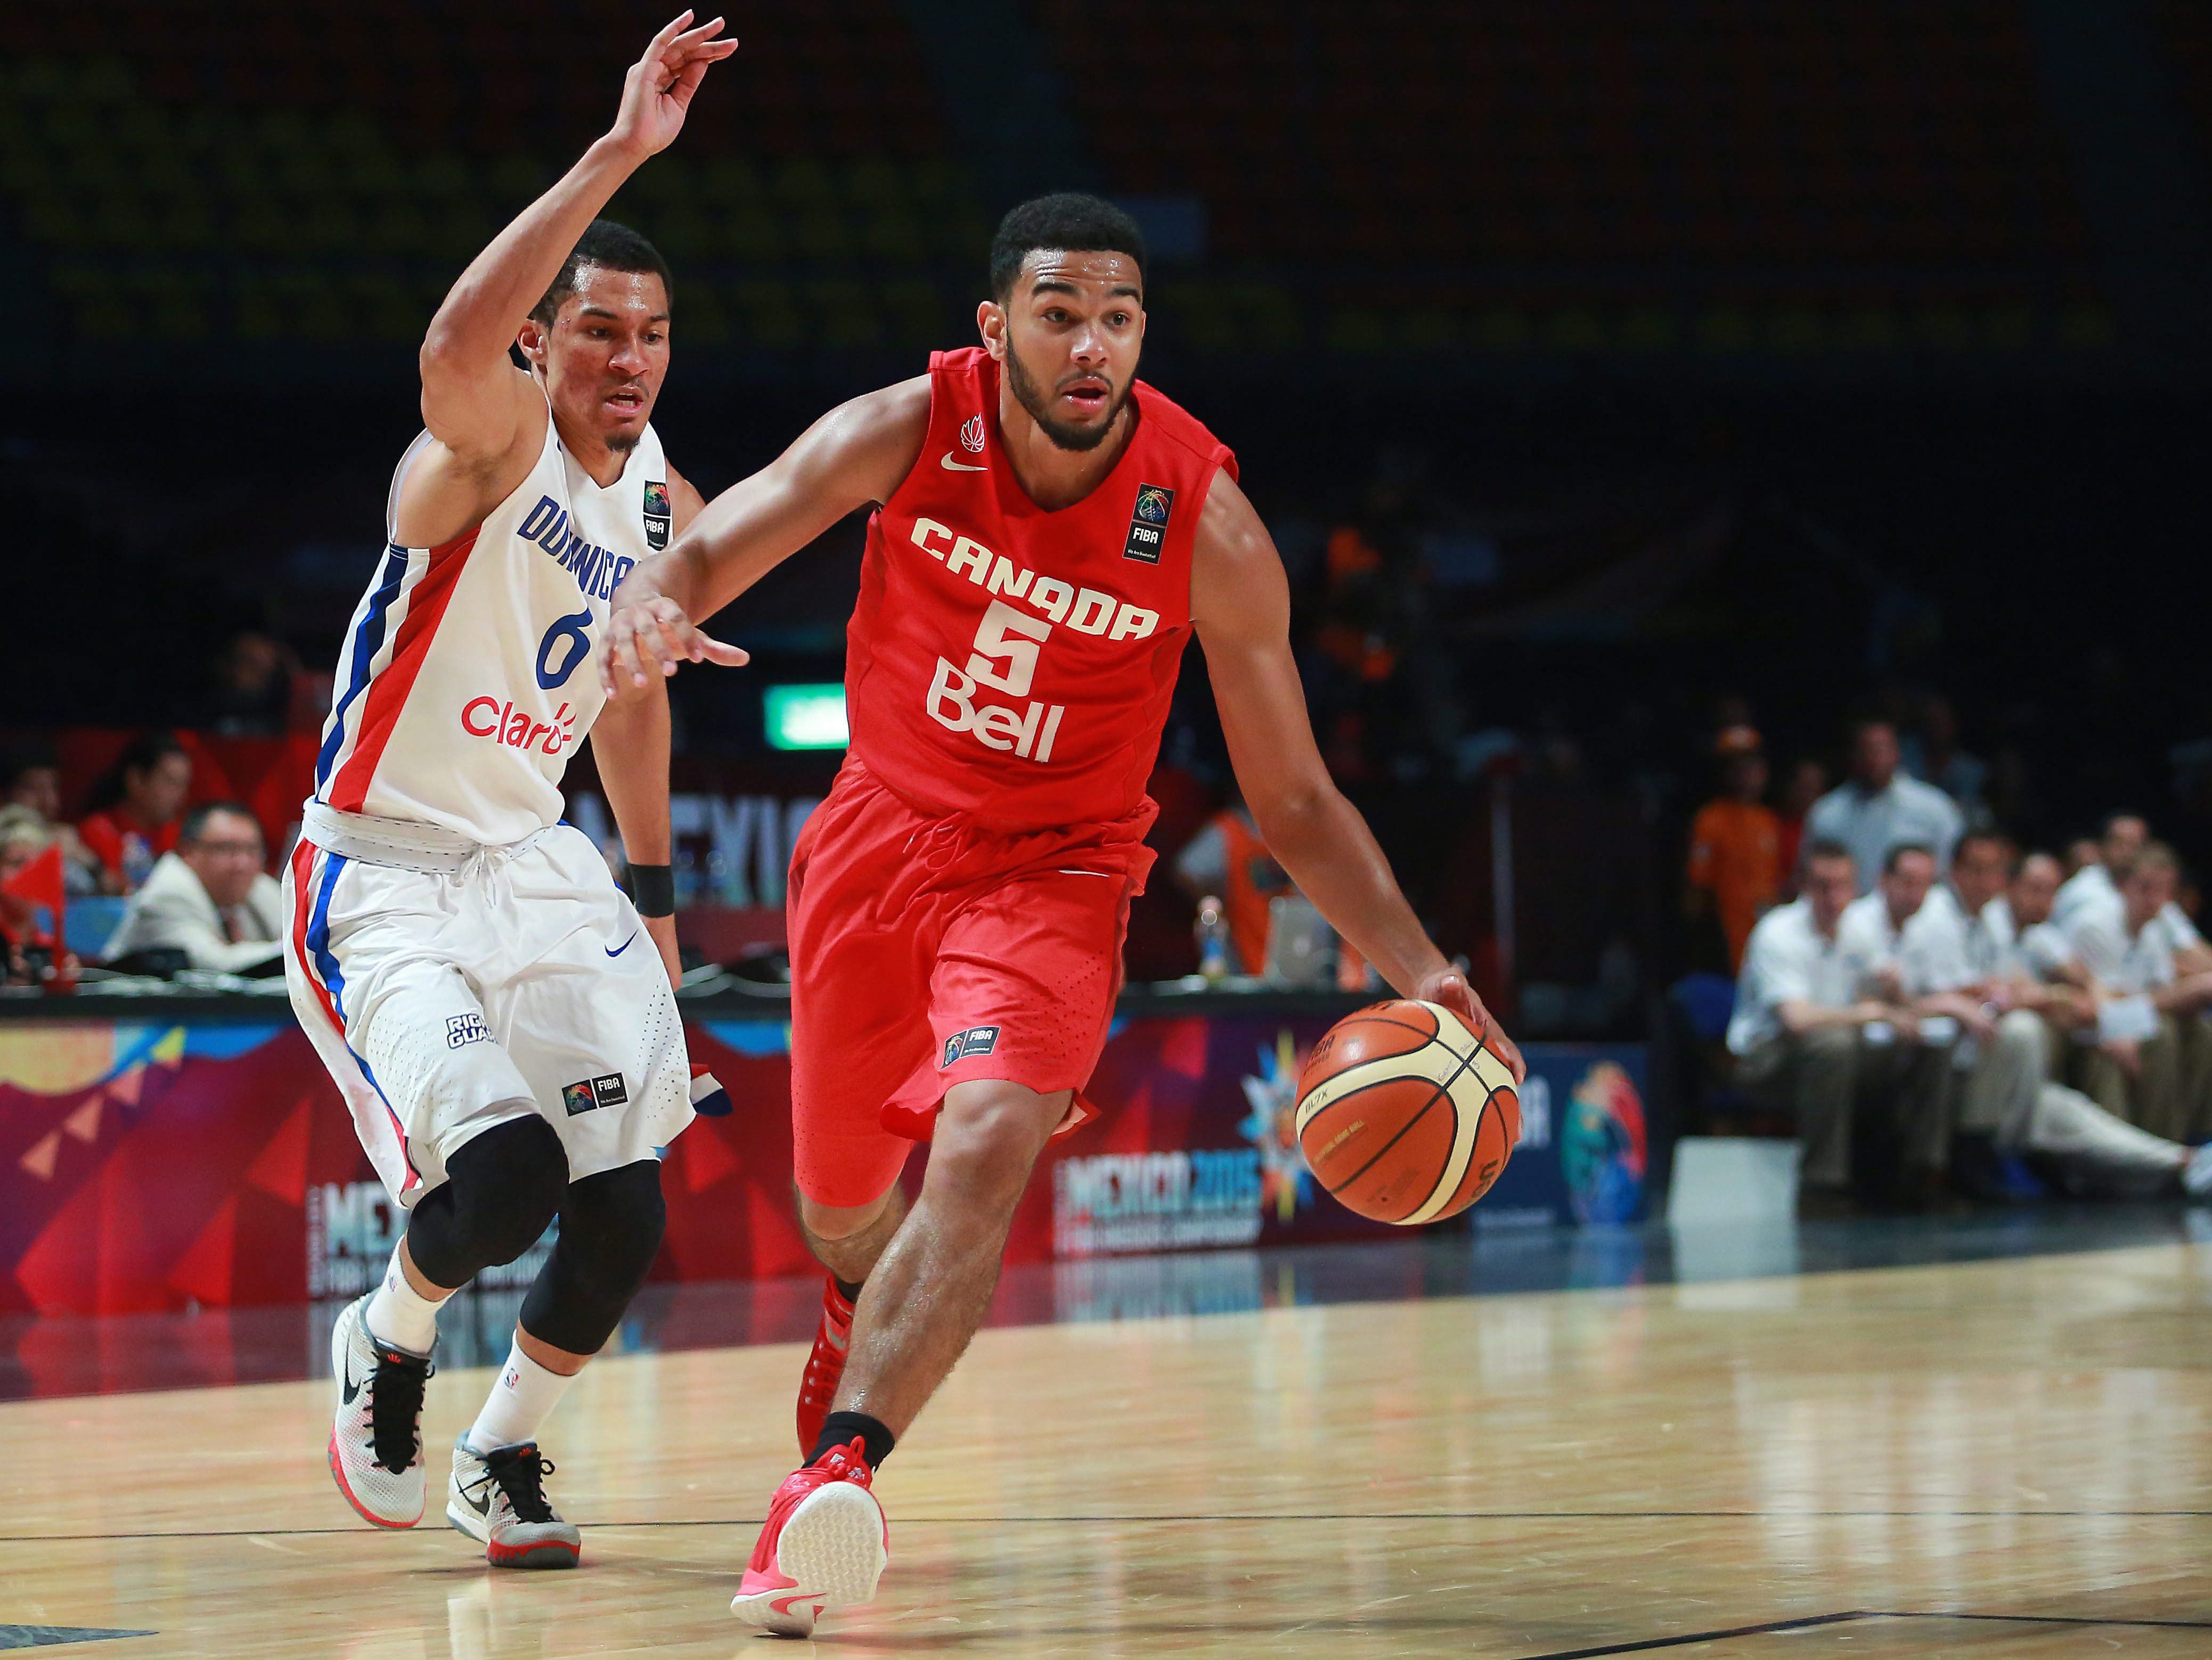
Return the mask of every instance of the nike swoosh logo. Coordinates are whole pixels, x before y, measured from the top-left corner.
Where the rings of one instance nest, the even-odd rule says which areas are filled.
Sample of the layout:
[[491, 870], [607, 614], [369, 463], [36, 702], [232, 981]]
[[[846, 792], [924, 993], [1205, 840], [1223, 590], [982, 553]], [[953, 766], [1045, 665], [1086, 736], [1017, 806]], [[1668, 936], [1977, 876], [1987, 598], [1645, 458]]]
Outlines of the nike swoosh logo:
[[342, 1403], [346, 1406], [353, 1405], [359, 1394], [362, 1384], [352, 1377], [349, 1359], [345, 1377], [342, 1389]]
[[481, 1516], [488, 1517], [490, 1505], [488, 1485], [478, 1490], [483, 1492], [484, 1496], [479, 1499], [469, 1486], [462, 1485], [459, 1489], [463, 1501]]
[[635, 930], [632, 935], [626, 939], [621, 946], [614, 948], [605, 948], [605, 953], [610, 958], [620, 956], [638, 936]]
[[988, 470], [988, 465], [973, 465], [959, 463], [953, 459], [952, 452], [948, 451], [941, 458], [940, 465], [946, 470], [954, 471], [981, 471]]

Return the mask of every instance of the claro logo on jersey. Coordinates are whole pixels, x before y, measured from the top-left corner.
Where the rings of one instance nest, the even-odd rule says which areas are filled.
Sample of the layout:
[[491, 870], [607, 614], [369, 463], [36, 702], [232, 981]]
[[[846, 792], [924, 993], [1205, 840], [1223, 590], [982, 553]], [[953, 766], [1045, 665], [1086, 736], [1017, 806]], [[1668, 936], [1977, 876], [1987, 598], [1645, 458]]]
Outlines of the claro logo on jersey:
[[[926, 704], [929, 717], [951, 731], [970, 733], [984, 745], [1042, 763], [1049, 763], [1066, 707], [1037, 700], [1012, 706], [983, 700], [984, 688], [1021, 701], [1030, 694], [1042, 650], [1057, 624], [1109, 641], [1143, 640], [1158, 631], [1158, 613], [1123, 601], [1114, 594], [1037, 575], [933, 519], [919, 518], [909, 535], [915, 544], [992, 596], [963, 668], [939, 656]], [[1009, 600], [1021, 601], [1037, 615], [1016, 608]]]
[[485, 696], [474, 698], [464, 705], [459, 716], [462, 729], [472, 737], [488, 739], [505, 747], [526, 751], [534, 749], [548, 756], [557, 757], [575, 744], [576, 717], [569, 704], [562, 702], [550, 722], [533, 719], [529, 712], [515, 708], [514, 704]]

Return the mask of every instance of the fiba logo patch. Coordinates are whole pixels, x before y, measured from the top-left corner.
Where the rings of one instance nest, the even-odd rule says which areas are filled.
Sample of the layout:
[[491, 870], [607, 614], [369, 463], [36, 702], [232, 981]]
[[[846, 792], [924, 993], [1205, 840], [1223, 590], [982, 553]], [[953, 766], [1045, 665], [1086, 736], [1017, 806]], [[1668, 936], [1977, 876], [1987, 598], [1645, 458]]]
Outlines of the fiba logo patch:
[[946, 1039], [940, 1069], [951, 1067], [960, 1060], [978, 1055], [988, 1055], [993, 1053], [1000, 1031], [1000, 1027], [994, 1025], [971, 1029], [954, 1034]]
[[567, 1115], [573, 1116], [600, 1108], [628, 1104], [626, 1083], [621, 1073], [601, 1075], [563, 1085], [561, 1091]]
[[669, 541], [672, 519], [667, 484], [664, 482], [647, 482], [644, 488], [643, 521], [647, 542], [655, 550], [665, 550]]
[[986, 435], [982, 417], [978, 414], [969, 417], [959, 429], [959, 439], [963, 448], [971, 454], [981, 454], [984, 450]]
[[1158, 564], [1175, 495], [1173, 489], [1140, 483], [1124, 549], [1124, 557], [1152, 564]]

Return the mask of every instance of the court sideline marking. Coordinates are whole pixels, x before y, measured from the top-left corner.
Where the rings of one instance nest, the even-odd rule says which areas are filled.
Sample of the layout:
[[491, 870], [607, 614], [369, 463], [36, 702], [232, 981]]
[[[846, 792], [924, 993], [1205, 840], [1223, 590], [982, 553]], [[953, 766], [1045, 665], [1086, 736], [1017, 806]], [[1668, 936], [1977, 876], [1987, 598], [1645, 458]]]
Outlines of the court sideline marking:
[[1523, 1657], [1522, 1660], [1598, 1660], [1601, 1657], [1644, 1652], [1752, 1635], [1790, 1633], [1832, 1625], [1877, 1620], [1974, 1620], [2088, 1627], [2212, 1629], [2212, 1621], [2202, 1621], [1933, 1611], [1850, 1610], [1697, 1633]]
[[[1223, 1524], [1303, 1522], [1519, 1521], [1885, 1519], [2200, 1519], [2212, 1517], [2212, 1509], [2090, 1510], [1890, 1510], [1376, 1512], [1341, 1513], [961, 1516], [957, 1517], [902, 1516], [897, 1519], [909, 1526], [1092, 1525], [1163, 1523]], [[0, 1535], [0, 1544], [118, 1541], [162, 1539], [272, 1538], [368, 1535], [373, 1530], [356, 1525], [320, 1528], [262, 1528], [40, 1535]], [[577, 1527], [605, 1531], [701, 1528], [758, 1528], [763, 1517], [658, 1520], [579, 1520]]]

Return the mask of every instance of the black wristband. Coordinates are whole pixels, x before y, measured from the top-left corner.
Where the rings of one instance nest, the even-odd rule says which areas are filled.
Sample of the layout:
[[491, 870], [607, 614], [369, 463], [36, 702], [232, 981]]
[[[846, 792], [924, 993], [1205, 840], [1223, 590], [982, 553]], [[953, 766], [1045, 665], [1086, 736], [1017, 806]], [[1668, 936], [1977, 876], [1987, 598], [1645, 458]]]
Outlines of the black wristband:
[[672, 866], [668, 865], [629, 865], [629, 884], [635, 909], [642, 917], [671, 916], [676, 909]]

